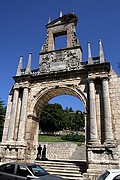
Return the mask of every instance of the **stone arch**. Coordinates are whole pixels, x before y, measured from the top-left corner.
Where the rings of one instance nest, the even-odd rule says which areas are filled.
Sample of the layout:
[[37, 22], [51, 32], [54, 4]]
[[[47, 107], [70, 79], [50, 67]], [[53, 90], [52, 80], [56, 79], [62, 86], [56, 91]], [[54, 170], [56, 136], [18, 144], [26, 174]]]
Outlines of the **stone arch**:
[[[35, 95], [34, 94], [34, 99], [32, 99], [32, 104], [31, 102], [30, 109], [31, 111], [28, 113], [27, 118], [28, 119], [27, 122], [26, 137], [28, 149], [32, 149], [32, 150], [30, 153], [34, 160], [36, 157], [36, 151], [38, 144], [39, 125], [39, 118], [42, 107], [51, 99], [59, 95], [65, 95], [63, 94], [71, 95], [78, 98], [79, 99], [83, 102], [84, 108], [84, 112], [86, 112], [87, 106], [87, 99], [82, 91], [76, 87], [58, 86], [60, 87], [57, 86], [53, 87], [46, 88], [40, 91]], [[33, 154], [33, 149], [34, 149], [34, 153]]]
[[[33, 113], [34, 114], [38, 115], [43, 105], [45, 104], [51, 99], [57, 96], [62, 95], [71, 95], [75, 97], [76, 97], [82, 101], [84, 106], [85, 111], [86, 113], [87, 105], [87, 100], [84, 94], [81, 90], [79, 90], [76, 88], [64, 86], [58, 87], [60, 86], [56, 87], [58, 86], [55, 87], [44, 89], [43, 90], [38, 92], [36, 96], [34, 96], [34, 99], [31, 105]], [[39, 112], [35, 112], [37, 113], [34, 112], [38, 110]]]
[[[90, 42], [88, 42], [88, 61], [82, 63], [82, 48], [76, 35], [77, 16], [74, 14], [64, 14], [46, 25], [47, 33], [45, 43], [41, 49], [40, 56], [40, 60], [38, 69], [31, 70], [31, 53], [29, 54], [28, 63], [26, 69], [22, 69], [22, 56], [20, 59], [16, 75], [13, 78], [15, 82], [11, 92], [9, 94], [7, 107], [4, 127], [2, 141], [0, 145], [1, 159], [3, 161], [19, 160], [34, 161], [36, 154], [36, 149], [39, 115], [40, 110], [45, 103], [50, 99], [61, 94], [69, 94], [81, 99], [84, 105], [85, 111], [87, 114], [87, 129], [88, 133], [86, 135], [88, 139], [86, 143], [88, 162], [88, 173], [97, 171], [97, 169], [110, 168], [118, 168], [120, 165], [119, 161], [120, 157], [120, 95], [119, 91], [120, 87], [120, 78], [111, 68], [110, 63], [105, 61], [101, 39], [99, 42], [99, 56], [95, 57], [91, 56]], [[54, 36], [60, 36], [64, 34], [64, 32], [67, 32], [67, 47], [62, 49], [54, 50]], [[105, 136], [102, 139], [101, 136]]]

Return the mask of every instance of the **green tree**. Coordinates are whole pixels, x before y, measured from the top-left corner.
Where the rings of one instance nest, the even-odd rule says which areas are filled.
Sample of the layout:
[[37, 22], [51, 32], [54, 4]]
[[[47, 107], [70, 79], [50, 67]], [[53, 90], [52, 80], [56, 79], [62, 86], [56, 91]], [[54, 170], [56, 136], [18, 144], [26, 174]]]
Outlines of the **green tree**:
[[72, 114], [72, 128], [71, 126], [72, 130], [77, 131], [81, 130], [79, 129], [85, 126], [84, 117], [82, 112], [77, 110], [77, 111]]
[[66, 127], [66, 120], [65, 116], [66, 117], [63, 109], [61, 105], [56, 103], [54, 104], [49, 104], [45, 105], [41, 113], [40, 118], [40, 125], [41, 131], [46, 132], [52, 132], [52, 133], [62, 130]]
[[71, 110], [72, 108], [65, 107], [67, 108], [64, 110], [66, 121], [66, 129], [67, 129], [71, 130], [72, 120], [71, 116], [71, 112], [74, 112]]
[[0, 98], [0, 141], [2, 138], [3, 129], [5, 117], [5, 110], [4, 103]]
[[120, 63], [118, 63], [118, 67], [120, 71]]
[[66, 124], [67, 129], [72, 129], [70, 130], [77, 131], [81, 129], [79, 128], [83, 128], [85, 126], [84, 117], [84, 116], [82, 112], [78, 110], [75, 112], [71, 109], [73, 108], [67, 108], [63, 111], [65, 111], [67, 122], [67, 126]]
[[69, 109], [69, 112], [74, 112], [71, 106]]

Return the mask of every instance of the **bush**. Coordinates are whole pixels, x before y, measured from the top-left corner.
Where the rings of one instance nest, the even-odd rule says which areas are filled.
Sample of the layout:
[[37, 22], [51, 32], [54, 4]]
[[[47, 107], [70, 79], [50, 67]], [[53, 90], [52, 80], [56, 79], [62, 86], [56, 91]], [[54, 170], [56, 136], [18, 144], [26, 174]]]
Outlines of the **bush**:
[[68, 135], [64, 135], [60, 138], [63, 140], [72, 141], [81, 142], [85, 142], [85, 136], [84, 135], [72, 134], [66, 134]]

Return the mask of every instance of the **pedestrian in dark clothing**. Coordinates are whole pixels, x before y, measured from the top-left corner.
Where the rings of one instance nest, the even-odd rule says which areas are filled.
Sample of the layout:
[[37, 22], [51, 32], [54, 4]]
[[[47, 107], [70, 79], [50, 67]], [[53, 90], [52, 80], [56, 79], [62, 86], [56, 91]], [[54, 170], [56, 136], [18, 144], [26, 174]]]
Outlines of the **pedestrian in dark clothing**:
[[40, 159], [41, 157], [42, 148], [40, 144], [37, 149], [38, 151], [37, 155], [37, 159]]
[[42, 152], [42, 160], [46, 160], [46, 145], [44, 145]]

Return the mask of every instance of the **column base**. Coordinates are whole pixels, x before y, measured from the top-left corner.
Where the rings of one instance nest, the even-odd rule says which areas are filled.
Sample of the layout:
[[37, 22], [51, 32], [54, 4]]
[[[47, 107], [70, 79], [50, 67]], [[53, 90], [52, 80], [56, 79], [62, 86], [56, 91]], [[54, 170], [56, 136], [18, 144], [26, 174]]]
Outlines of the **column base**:
[[15, 145], [15, 141], [13, 140], [7, 140], [7, 141], [2, 143], [2, 144], [11, 145]]
[[26, 146], [26, 142], [23, 140], [18, 140], [17, 142], [16, 140], [16, 145], [17, 145], [20, 146], [18, 145], [25, 146]]
[[107, 139], [109, 140], [105, 140], [104, 145], [105, 146], [115, 147], [116, 146], [114, 140], [112, 139]]
[[100, 140], [96, 139], [91, 139], [88, 143], [88, 145], [100, 145]]

